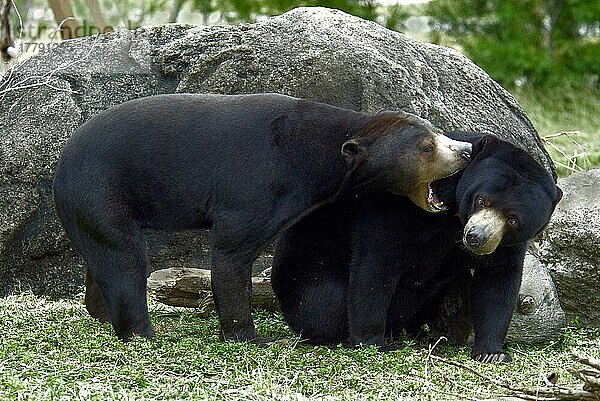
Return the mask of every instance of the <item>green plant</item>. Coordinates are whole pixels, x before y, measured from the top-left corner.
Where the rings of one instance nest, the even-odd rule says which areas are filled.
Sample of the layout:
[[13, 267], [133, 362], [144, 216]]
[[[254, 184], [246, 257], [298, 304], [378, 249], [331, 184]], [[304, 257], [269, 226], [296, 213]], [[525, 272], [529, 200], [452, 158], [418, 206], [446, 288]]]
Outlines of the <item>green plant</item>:
[[447, 41], [458, 46], [494, 78], [509, 87], [527, 84], [531, 86], [549, 88], [560, 86], [598, 87], [600, 72], [600, 38], [598, 32], [598, 13], [600, 1], [571, 0], [526, 0], [515, 2], [509, 1], [471, 0], [435, 0], [428, 3], [425, 13], [431, 17], [432, 38], [436, 43]]

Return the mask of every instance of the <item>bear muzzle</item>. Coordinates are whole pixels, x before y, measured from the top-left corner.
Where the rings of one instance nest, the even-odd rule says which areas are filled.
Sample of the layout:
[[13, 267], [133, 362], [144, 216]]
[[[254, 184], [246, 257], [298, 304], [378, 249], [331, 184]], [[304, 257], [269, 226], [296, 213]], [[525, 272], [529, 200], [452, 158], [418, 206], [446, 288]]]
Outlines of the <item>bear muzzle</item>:
[[506, 218], [501, 212], [495, 209], [490, 208], [488, 209], [483, 209], [471, 215], [464, 228], [463, 233], [463, 244], [468, 250], [476, 254], [481, 255], [489, 254], [495, 251], [502, 240], [506, 229]]
[[437, 175], [447, 177], [466, 167], [471, 158], [472, 150], [472, 144], [468, 142], [457, 141], [442, 134], [438, 134], [435, 139], [436, 143], [437, 156], [438, 160], [436, 164], [440, 170]]

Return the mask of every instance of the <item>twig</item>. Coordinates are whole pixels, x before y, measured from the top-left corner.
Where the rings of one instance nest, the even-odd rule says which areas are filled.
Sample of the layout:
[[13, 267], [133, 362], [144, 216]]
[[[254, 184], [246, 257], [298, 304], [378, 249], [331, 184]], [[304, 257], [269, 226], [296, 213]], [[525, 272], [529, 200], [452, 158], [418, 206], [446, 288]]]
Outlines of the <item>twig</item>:
[[[562, 156], [570, 162], [572, 161], [572, 158], [565, 153], [564, 151], [554, 144], [552, 142], [545, 140], [542, 138], [546, 144], [550, 146]], [[579, 171], [584, 171], [578, 165], [574, 164], [574, 167], [571, 167], [562, 163], [555, 161], [555, 163], [561, 166], [574, 172]]]
[[568, 136], [571, 140], [570, 135], [578, 135], [582, 132], [578, 131], [559, 131], [561, 132], [556, 132], [551, 134], [545, 135], [541, 138], [547, 140], [553, 138], [563, 136]]
[[600, 400], [600, 394], [585, 390], [576, 390], [561, 386], [551, 386], [539, 387], [534, 390], [513, 386], [503, 381], [491, 377], [463, 364], [437, 356], [431, 355], [432, 359], [451, 365], [458, 367], [471, 373], [478, 377], [495, 385], [510, 391], [512, 396], [527, 400], [538, 401], [551, 401], [576, 400], [585, 401]]
[[[567, 160], [567, 164], [556, 161], [554, 162], [558, 165], [573, 172], [584, 171], [577, 163], [578, 158], [587, 156], [587, 148], [582, 145], [571, 136], [581, 134], [581, 131], [562, 131], [546, 135], [541, 137], [542, 141], [547, 145], [551, 147], [564, 158]], [[580, 153], [575, 149], [573, 156], [570, 156], [559, 147], [549, 140], [555, 138], [565, 136], [577, 147], [584, 152]]]
[[[432, 345], [429, 346], [428, 354], [425, 359], [423, 393], [428, 393], [429, 391], [433, 391], [439, 394], [449, 395], [470, 401], [485, 401], [485, 400], [462, 394], [451, 393], [451, 392], [441, 390], [432, 385], [432, 384], [429, 380], [428, 368], [430, 362], [432, 367], [435, 367], [435, 365], [432, 361], [432, 354], [435, 349], [441, 341], [447, 341], [447, 338], [442, 336]], [[489, 396], [489, 392], [487, 393], [481, 390], [471, 389], [454, 382], [444, 374], [442, 373], [444, 379], [460, 388], [461, 390], [466, 391], [471, 391], [482, 395]]]
[[582, 364], [590, 367], [592, 369], [580, 369], [576, 371], [572, 372], [574, 376], [580, 379], [585, 382], [583, 389], [589, 391], [598, 393], [600, 399], [600, 360], [595, 358], [589, 357], [584, 357], [573, 355], [572, 359]]
[[554, 138], [562, 136], [566, 136], [570, 141], [581, 149], [585, 151], [586, 151], [586, 147], [582, 145], [576, 140], [571, 136], [576, 135], [580, 135], [582, 131], [560, 131], [562, 132], [557, 132], [543, 136], [543, 140], [547, 141]]
[[596, 370], [600, 371], [600, 359], [595, 358], [591, 357], [584, 357], [576, 355], [572, 355], [572, 359], [575, 361], [580, 363], [591, 367]]
[[[58, 88], [51, 84], [52, 79], [57, 72], [64, 70], [85, 60], [90, 56], [95, 47], [98, 42], [100, 35], [96, 35], [96, 37], [90, 48], [84, 56], [76, 60], [63, 64], [43, 75], [31, 76], [25, 78], [13, 85], [9, 85], [7, 88], [0, 90], [0, 99], [3, 99], [7, 93], [19, 90], [43, 86], [49, 87], [53, 89], [73, 93], [77, 93], [71, 90]], [[34, 79], [42, 79], [45, 81], [29, 84], [24, 84], [29, 81]]]
[[446, 337], [441, 336], [433, 345], [432, 347], [430, 344], [426, 360], [425, 358], [424, 374], [423, 393], [427, 393], [429, 389], [430, 383], [428, 373], [428, 369], [433, 350], [436, 348], [441, 341], [447, 341]]

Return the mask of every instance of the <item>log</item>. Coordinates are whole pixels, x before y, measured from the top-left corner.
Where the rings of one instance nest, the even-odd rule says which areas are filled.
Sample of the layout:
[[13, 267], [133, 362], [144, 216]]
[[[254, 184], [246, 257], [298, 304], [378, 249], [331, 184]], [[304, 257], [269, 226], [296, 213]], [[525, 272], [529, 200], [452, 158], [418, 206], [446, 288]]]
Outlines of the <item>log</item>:
[[588, 366], [589, 368], [580, 369], [573, 372], [576, 377], [584, 381], [584, 385], [583, 389], [587, 391], [597, 393], [598, 395], [598, 399], [600, 399], [600, 359], [595, 358], [591, 357], [584, 357], [576, 355], [572, 355], [572, 359], [580, 363]]
[[[211, 288], [211, 270], [192, 268], [169, 268], [155, 271], [149, 276], [147, 284], [150, 297], [159, 302], [172, 306], [199, 308], [201, 314], [206, 315], [215, 309]], [[272, 311], [281, 310], [271, 286], [270, 278], [265, 273], [252, 278], [252, 306]]]

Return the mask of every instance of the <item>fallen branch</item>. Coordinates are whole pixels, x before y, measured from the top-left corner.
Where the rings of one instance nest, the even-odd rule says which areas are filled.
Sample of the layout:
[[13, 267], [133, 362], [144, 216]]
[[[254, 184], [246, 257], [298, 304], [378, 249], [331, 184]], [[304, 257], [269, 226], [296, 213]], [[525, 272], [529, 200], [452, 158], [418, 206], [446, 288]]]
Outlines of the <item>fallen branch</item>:
[[[150, 297], [162, 303], [173, 306], [190, 307], [199, 308], [201, 314], [207, 314], [214, 310], [214, 301], [212, 295], [210, 270], [191, 268], [171, 268], [154, 271], [148, 279], [148, 292]], [[271, 286], [270, 278], [265, 276], [252, 277], [252, 306], [274, 311], [280, 310], [277, 300]]]
[[[556, 161], [554, 163], [573, 172], [583, 171], [583, 168], [578, 165], [578, 158], [587, 156], [587, 149], [574, 139], [573, 136], [582, 133], [579, 131], [564, 131], [560, 132], [557, 132], [540, 137], [544, 143], [552, 148], [564, 158], [567, 160], [567, 164]], [[565, 151], [549, 140], [562, 136], [566, 136], [575, 146], [579, 148], [582, 152], [575, 150], [572, 156], [568, 155]]]
[[600, 359], [589, 357], [584, 357], [573, 355], [572, 358], [575, 361], [587, 366], [592, 369], [580, 369], [572, 372], [576, 377], [584, 381], [584, 385], [583, 389], [587, 391], [593, 392], [599, 394], [598, 399], [600, 399]]
[[584, 381], [584, 386], [582, 390], [568, 388], [563, 386], [553, 385], [548, 380], [545, 386], [532, 389], [514, 386], [501, 380], [492, 377], [480, 372], [473, 368], [455, 361], [446, 359], [435, 355], [430, 355], [429, 358], [443, 363], [461, 368], [484, 380], [508, 391], [510, 396], [525, 400], [540, 401], [596, 401], [600, 400], [600, 387], [596, 387], [600, 382], [600, 371], [596, 370], [600, 361], [592, 358], [573, 357], [576, 361], [594, 368], [594, 370], [582, 369], [574, 372], [575, 376]]

